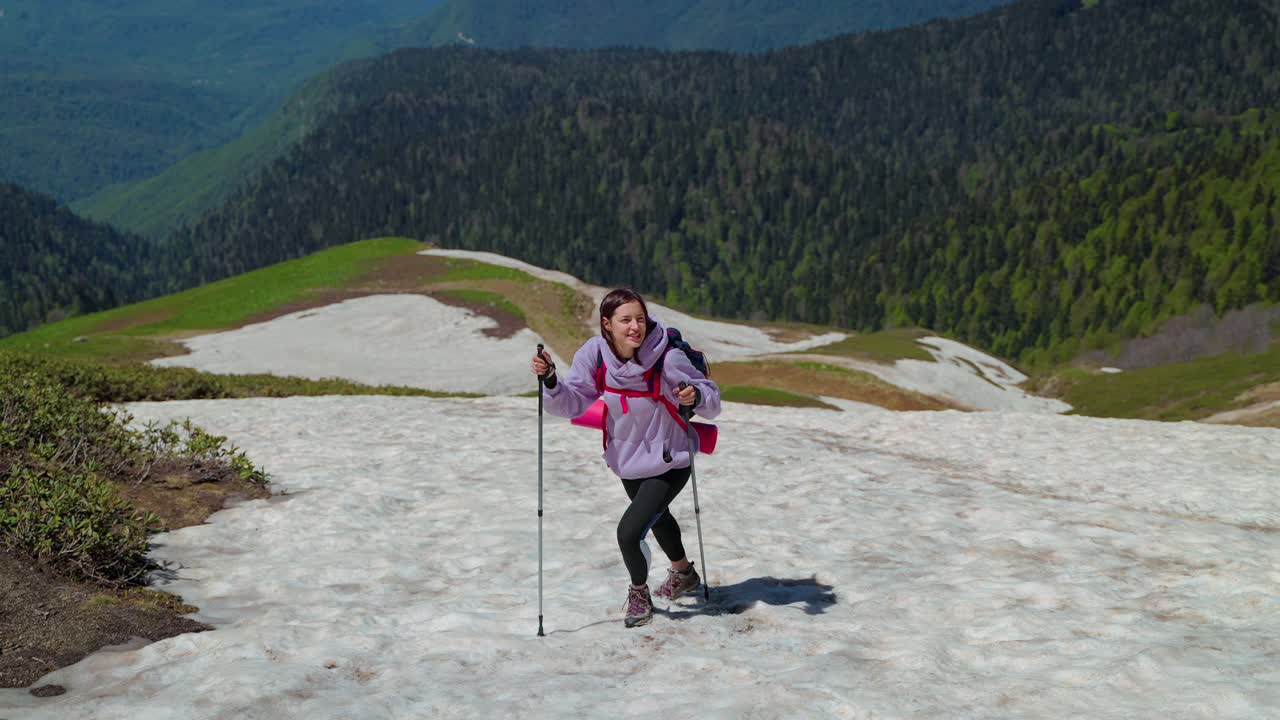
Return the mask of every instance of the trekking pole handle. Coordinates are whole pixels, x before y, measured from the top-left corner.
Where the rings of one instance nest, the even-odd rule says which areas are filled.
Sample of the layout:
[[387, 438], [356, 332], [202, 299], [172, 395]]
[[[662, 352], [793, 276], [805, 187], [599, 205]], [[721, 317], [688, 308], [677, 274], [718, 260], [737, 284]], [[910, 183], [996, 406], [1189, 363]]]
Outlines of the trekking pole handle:
[[[682, 405], [679, 406], [679, 414], [686, 420], [690, 420], [694, 413], [694, 409], [690, 406]], [[682, 391], [688, 387], [688, 383], [685, 381], [680, 381], [678, 389]]]
[[540, 343], [537, 346], [537, 356], [541, 358], [547, 365], [547, 372], [537, 377], [541, 380], [544, 380], [555, 372], [556, 366], [549, 356], [546, 355], [544, 349], [544, 345]]

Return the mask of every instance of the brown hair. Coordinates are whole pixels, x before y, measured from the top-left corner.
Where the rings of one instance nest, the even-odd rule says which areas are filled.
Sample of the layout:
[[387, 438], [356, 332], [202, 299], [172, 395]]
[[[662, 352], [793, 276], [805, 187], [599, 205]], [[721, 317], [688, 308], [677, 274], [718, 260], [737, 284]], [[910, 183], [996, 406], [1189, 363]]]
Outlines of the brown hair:
[[599, 308], [600, 316], [600, 331], [601, 335], [616, 353], [611, 336], [604, 330], [604, 320], [612, 317], [619, 307], [630, 302], [636, 302], [640, 304], [646, 320], [646, 339], [650, 330], [655, 326], [655, 322], [648, 312], [646, 303], [640, 294], [633, 289], [624, 287], [615, 289], [607, 294], [602, 301]]

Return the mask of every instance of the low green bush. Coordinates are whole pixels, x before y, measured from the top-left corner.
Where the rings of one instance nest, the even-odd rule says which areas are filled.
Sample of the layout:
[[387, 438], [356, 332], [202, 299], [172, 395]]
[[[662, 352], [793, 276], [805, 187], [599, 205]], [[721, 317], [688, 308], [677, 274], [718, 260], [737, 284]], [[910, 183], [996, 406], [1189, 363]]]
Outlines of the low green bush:
[[156, 367], [147, 365], [105, 365], [83, 360], [65, 359], [22, 353], [0, 351], [0, 376], [17, 376], [31, 374], [51, 380], [75, 396], [105, 403], [176, 400], [335, 395], [394, 395], [438, 397], [475, 395], [445, 393], [400, 386], [370, 386], [342, 379], [315, 380], [266, 374], [226, 375], [205, 373], [189, 368]]
[[[138, 511], [118, 495], [115, 483], [143, 481], [156, 463], [228, 468], [245, 481], [266, 483], [266, 475], [223, 437], [212, 435], [188, 422], [132, 428], [129, 414], [103, 406], [104, 398], [134, 396], [147, 388], [131, 384], [147, 374], [62, 362], [9, 356], [0, 357], [0, 545], [71, 575], [119, 585], [140, 582], [151, 565], [147, 559], [148, 535], [160, 527], [156, 515]], [[204, 392], [189, 384], [177, 392]], [[175, 392], [171, 384], [164, 392]]]

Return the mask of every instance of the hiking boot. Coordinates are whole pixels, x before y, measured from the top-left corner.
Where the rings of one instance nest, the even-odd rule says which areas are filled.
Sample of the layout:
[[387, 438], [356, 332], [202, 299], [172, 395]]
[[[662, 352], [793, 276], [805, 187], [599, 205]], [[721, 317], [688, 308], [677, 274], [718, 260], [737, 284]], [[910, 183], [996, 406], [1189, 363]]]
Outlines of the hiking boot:
[[668, 568], [668, 575], [665, 581], [655, 592], [657, 596], [673, 600], [694, 589], [700, 585], [700, 578], [693, 566], [691, 562], [688, 570], [683, 572]]
[[652, 602], [647, 585], [641, 588], [636, 588], [629, 585], [625, 611], [624, 625], [629, 628], [646, 624], [651, 620], [653, 609]]

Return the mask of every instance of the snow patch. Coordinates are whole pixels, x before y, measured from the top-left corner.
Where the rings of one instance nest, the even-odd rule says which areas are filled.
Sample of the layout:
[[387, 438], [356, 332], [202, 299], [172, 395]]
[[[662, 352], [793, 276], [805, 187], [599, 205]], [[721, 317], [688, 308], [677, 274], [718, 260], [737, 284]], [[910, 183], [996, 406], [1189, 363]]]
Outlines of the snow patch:
[[[174, 637], [139, 649], [100, 653], [41, 679], [69, 690], [59, 698], [35, 699], [23, 689], [0, 690], [0, 716], [28, 720], [148, 720], [164, 718], [539, 717], [562, 714], [625, 718], [849, 717], [948, 720], [959, 717], [1232, 719], [1269, 717], [1280, 704], [1277, 547], [1280, 524], [1280, 430], [1008, 413], [848, 411], [725, 405], [721, 450], [696, 464], [706, 565], [714, 605], [683, 597], [642, 629], [623, 629], [620, 612], [627, 582], [613, 532], [627, 499], [599, 459], [599, 436], [557, 420], [545, 424], [544, 611], [547, 636], [539, 639], [536, 400], [332, 397], [132, 404], [138, 422], [184, 418], [229, 437], [272, 472], [274, 488], [290, 495], [242, 503], [203, 524], [160, 535], [154, 557], [171, 565], [166, 587], [185, 596], [217, 630]], [[690, 554], [698, 550], [689, 488], [672, 504]], [[650, 582], [662, 579], [661, 554]]]
[[298, 312], [231, 331], [195, 337], [182, 341], [191, 354], [154, 360], [152, 365], [189, 367], [213, 373], [268, 373], [317, 379], [338, 378], [374, 385], [391, 384], [448, 392], [520, 394], [535, 388], [527, 363], [541, 337], [527, 328], [504, 340], [484, 335], [484, 330], [498, 326], [492, 319], [421, 295], [401, 294], [362, 297]]
[[[742, 360], [765, 354], [801, 351], [836, 343], [848, 337], [847, 333], [834, 332], [810, 337], [800, 341], [786, 343], [774, 341], [764, 330], [746, 325], [696, 318], [645, 298], [651, 315], [667, 326], [677, 327], [689, 343], [707, 354], [712, 362]], [[522, 261], [488, 252], [432, 249], [420, 252], [425, 255], [474, 260], [519, 270], [538, 278], [565, 285], [591, 298], [593, 305], [598, 306], [610, 289], [586, 283], [569, 274], [539, 267]], [[595, 333], [596, 321], [594, 316], [584, 319], [585, 324]]]

